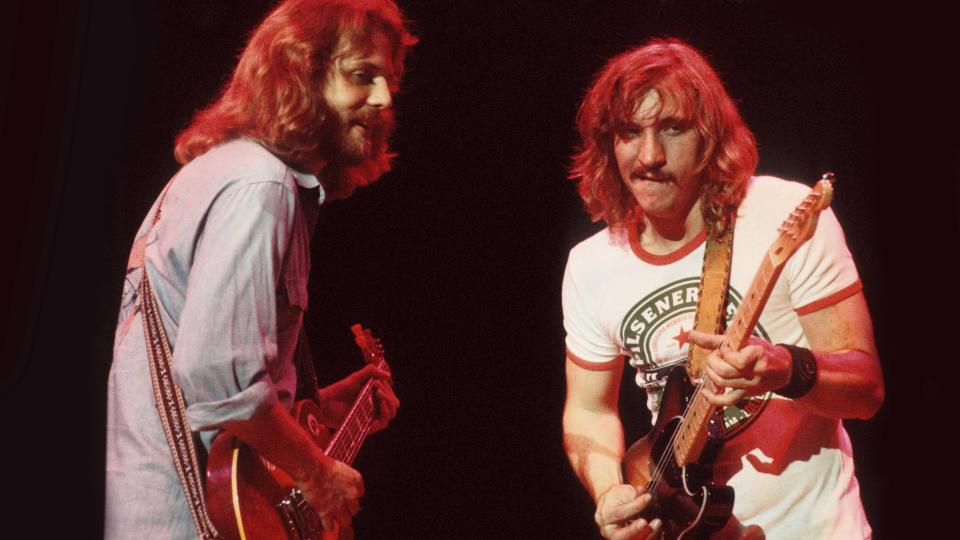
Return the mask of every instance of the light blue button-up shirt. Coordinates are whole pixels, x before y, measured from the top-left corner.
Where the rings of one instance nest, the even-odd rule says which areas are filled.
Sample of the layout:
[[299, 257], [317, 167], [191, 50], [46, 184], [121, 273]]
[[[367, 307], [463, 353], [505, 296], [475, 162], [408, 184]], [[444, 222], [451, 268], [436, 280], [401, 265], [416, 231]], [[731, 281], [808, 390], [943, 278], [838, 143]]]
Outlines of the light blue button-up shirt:
[[196, 533], [156, 410], [149, 369], [138, 295], [142, 272], [146, 270], [158, 302], [164, 327], [173, 351], [173, 377], [183, 393], [191, 429], [200, 432], [206, 446], [225, 422], [250, 418], [258, 410], [280, 402], [291, 408], [296, 388], [295, 350], [307, 302], [310, 241], [318, 207], [314, 201], [301, 201], [298, 192], [316, 188], [321, 204], [324, 192], [316, 177], [293, 170], [254, 141], [239, 138], [215, 148], [185, 165], [171, 181], [162, 200], [161, 218], [152, 226], [156, 202], [136, 235], [146, 241], [142, 264], [127, 270], [108, 386], [106, 505], [106, 538], [193, 538]]

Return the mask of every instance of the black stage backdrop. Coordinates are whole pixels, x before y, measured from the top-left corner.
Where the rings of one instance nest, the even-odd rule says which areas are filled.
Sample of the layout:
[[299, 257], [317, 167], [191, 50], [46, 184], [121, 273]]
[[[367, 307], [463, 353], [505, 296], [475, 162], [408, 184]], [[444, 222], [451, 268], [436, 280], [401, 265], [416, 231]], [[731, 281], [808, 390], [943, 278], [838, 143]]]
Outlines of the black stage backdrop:
[[[958, 245], [956, 90], [946, 82], [956, 65], [953, 22], [919, 3], [899, 4], [897, 12], [806, 3], [786, 11], [758, 1], [400, 1], [421, 38], [396, 103], [399, 120], [396, 167], [381, 183], [325, 208], [316, 234], [308, 329], [327, 381], [359, 366], [347, 327], [357, 321], [373, 328], [386, 345], [402, 407], [390, 429], [371, 438], [356, 461], [368, 488], [356, 526], [358, 538], [592, 538], [592, 506], [570, 471], [561, 448], [560, 414], [564, 394], [560, 283], [568, 249], [600, 227], [586, 217], [565, 171], [574, 141], [574, 115], [582, 93], [606, 58], [652, 36], [680, 36], [703, 50], [721, 75], [760, 142], [760, 171], [811, 183], [828, 169], [839, 175], [834, 205], [860, 269], [874, 318], [888, 392], [883, 410], [871, 422], [846, 421], [853, 440], [863, 499], [879, 539], [934, 531], [946, 519], [947, 497], [931, 489], [948, 481], [948, 449], [940, 434], [956, 424], [946, 403], [955, 386], [956, 271], [943, 253]], [[35, 528], [37, 537], [102, 535], [105, 387], [122, 272], [131, 238], [151, 202], [176, 167], [171, 141], [196, 109], [215, 98], [250, 30], [273, 2], [209, 0], [171, 3], [146, 0], [136, 2], [12, 3], [0, 22], [3, 154], [3, 356], [2, 367], [3, 450], [8, 476], [4, 529]], [[633, 395], [622, 400], [629, 438], [643, 433], [642, 401]]]

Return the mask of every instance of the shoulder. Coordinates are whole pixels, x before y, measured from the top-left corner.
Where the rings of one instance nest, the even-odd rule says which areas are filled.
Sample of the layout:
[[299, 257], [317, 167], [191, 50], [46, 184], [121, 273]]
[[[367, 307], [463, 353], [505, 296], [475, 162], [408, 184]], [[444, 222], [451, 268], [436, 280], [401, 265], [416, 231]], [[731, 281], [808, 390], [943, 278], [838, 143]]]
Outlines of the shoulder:
[[191, 184], [195, 187], [199, 184], [205, 184], [217, 191], [229, 188], [239, 188], [257, 183], [271, 183], [284, 185], [295, 193], [295, 181], [290, 168], [282, 161], [256, 142], [248, 139], [236, 139], [220, 145], [193, 160], [184, 167], [183, 172], [191, 176]]
[[217, 146], [183, 166], [172, 180], [164, 199], [164, 213], [183, 223], [201, 223], [214, 208], [231, 208], [231, 212], [239, 214], [254, 212], [269, 208], [281, 213], [291, 214], [296, 204], [296, 181], [290, 168], [260, 145], [250, 140], [238, 139]]
[[805, 197], [811, 188], [805, 184], [772, 176], [754, 176], [748, 181], [747, 192], [742, 205], [755, 206], [759, 205], [774, 204], [779, 200], [785, 205], [796, 202]]
[[629, 245], [625, 239], [616, 234], [608, 227], [604, 227], [603, 229], [576, 244], [570, 251], [569, 261], [588, 261], [601, 257], [613, 255], [625, 248], [629, 251]]
[[217, 146], [182, 167], [171, 187], [171, 195], [176, 196], [178, 191], [183, 196], [199, 201], [216, 199], [225, 194], [246, 191], [244, 188], [257, 185], [261, 186], [272, 184], [282, 189], [262, 190], [255, 190], [264, 193], [287, 193], [292, 197], [296, 192], [296, 181], [290, 168], [285, 163], [254, 141], [247, 139], [235, 139]]
[[625, 257], [631, 256], [629, 244], [625, 234], [619, 234], [612, 231], [608, 226], [599, 231], [575, 245], [570, 251], [567, 263], [567, 274], [575, 275], [580, 279], [589, 279], [593, 276], [605, 274], [620, 261]]
[[795, 208], [810, 191], [810, 187], [804, 184], [771, 176], [756, 176], [749, 179], [746, 195], [738, 210], [738, 220], [747, 219], [751, 221], [765, 222], [770, 221], [778, 225]]

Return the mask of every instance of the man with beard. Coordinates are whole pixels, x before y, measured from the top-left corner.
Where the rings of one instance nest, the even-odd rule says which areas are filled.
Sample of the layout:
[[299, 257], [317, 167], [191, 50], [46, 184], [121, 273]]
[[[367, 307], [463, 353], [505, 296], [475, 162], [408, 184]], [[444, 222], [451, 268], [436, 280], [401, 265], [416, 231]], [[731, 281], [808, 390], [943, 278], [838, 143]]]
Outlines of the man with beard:
[[669, 369], [682, 369], [692, 343], [712, 350], [704, 363], [704, 395], [714, 406], [725, 407], [717, 432], [725, 441], [714, 463], [714, 479], [736, 490], [730, 531], [740, 520], [749, 535], [780, 539], [841, 539], [871, 536], [861, 504], [850, 442], [841, 419], [871, 417], [885, 398], [870, 317], [857, 273], [838, 221], [829, 209], [823, 212], [813, 236], [787, 261], [758, 320], [757, 332], [740, 351], [720, 346], [720, 336], [692, 331], [708, 242], [734, 235], [725, 313], [731, 314], [749, 286], [780, 225], [810, 190], [803, 185], [766, 176], [753, 176], [758, 160], [755, 142], [715, 72], [697, 51], [679, 40], [655, 40], [610, 59], [586, 94], [577, 117], [582, 144], [570, 172], [593, 219], [604, 219], [609, 226], [571, 249], [563, 283], [567, 392], [563, 421], [565, 448], [574, 470], [596, 503], [595, 521], [602, 536], [613, 539], [647, 538], [664, 529], [680, 532], [658, 519], [634, 519], [652, 501], [644, 486], [627, 485], [621, 468], [625, 450], [617, 402], [625, 356], [636, 371], [636, 383], [645, 390], [652, 414], [658, 414]]
[[[289, 474], [326, 529], [349, 525], [364, 489], [359, 472], [325, 455], [289, 413], [296, 394], [303, 394], [308, 377], [297, 378], [303, 361], [300, 339], [307, 298], [310, 238], [322, 201], [348, 196], [357, 187], [371, 183], [390, 167], [386, 142], [392, 126], [391, 99], [402, 75], [406, 50], [416, 42], [393, 0], [286, 0], [256, 28], [220, 98], [198, 114], [176, 140], [175, 157], [183, 165], [158, 198], [140, 228], [128, 264], [109, 380], [106, 494], [106, 537], [111, 538], [185, 538], [208, 534], [180, 479], [155, 401], [147, 339], [151, 299], [170, 350], [172, 380], [181, 391], [189, 429], [206, 449], [221, 429], [238, 438]], [[393, 417], [399, 404], [385, 373], [370, 365], [328, 387], [305, 389], [320, 404], [323, 424], [337, 426], [361, 387], [373, 378], [378, 412], [373, 429], [382, 429]]]

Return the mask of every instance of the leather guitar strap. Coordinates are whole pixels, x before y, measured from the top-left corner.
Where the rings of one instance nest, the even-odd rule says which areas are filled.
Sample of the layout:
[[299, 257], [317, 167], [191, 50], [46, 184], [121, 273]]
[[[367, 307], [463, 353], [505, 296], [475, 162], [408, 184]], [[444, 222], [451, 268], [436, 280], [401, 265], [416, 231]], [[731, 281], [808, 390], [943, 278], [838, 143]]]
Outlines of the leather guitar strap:
[[[144, 266], [140, 286], [140, 305], [152, 380], [157, 407], [163, 428], [199, 537], [203, 540], [220, 538], [207, 513], [202, 474], [193, 437], [185, 412], [185, 404], [180, 390], [173, 381], [171, 370], [172, 362], [172, 353], [162, 322], [158, 306]], [[143, 262], [146, 234], [135, 241], [130, 258], [131, 263]], [[165, 189], [158, 203], [151, 228], [159, 222], [161, 206], [166, 193]]]
[[[702, 332], [716, 334], [722, 333], [724, 325], [724, 309], [729, 281], [733, 246], [733, 219], [722, 236], [717, 238], [712, 234], [708, 235], [701, 278], [699, 299], [693, 328]], [[690, 357], [686, 367], [688, 375], [695, 381], [702, 377], [706, 359], [710, 350], [691, 343]]]

